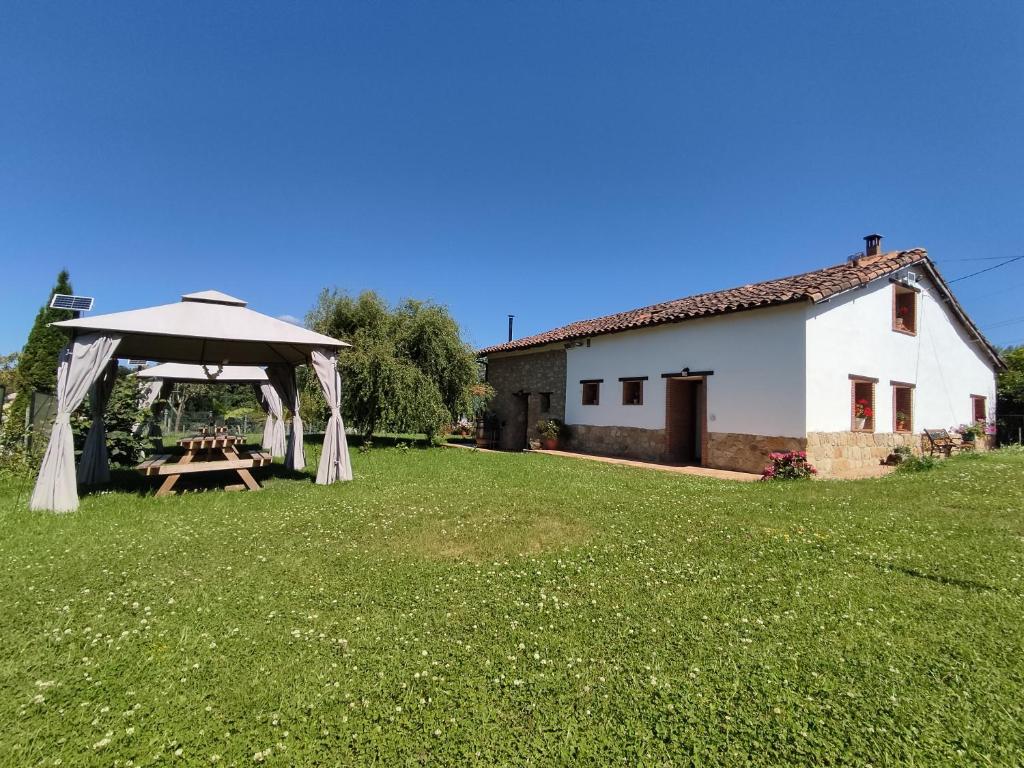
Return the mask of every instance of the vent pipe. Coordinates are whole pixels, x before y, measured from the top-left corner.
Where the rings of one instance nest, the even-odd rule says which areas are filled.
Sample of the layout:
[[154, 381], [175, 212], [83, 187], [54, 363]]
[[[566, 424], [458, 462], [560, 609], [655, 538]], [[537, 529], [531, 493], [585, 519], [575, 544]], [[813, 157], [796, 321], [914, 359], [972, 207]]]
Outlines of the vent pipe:
[[508, 337], [507, 341], [510, 342], [513, 340], [513, 331], [514, 315], [509, 313], [508, 318]]

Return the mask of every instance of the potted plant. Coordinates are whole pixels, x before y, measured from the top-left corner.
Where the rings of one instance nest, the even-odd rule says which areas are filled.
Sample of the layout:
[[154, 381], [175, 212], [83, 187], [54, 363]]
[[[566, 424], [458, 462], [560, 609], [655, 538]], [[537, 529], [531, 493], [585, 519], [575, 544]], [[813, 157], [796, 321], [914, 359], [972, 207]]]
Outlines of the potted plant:
[[536, 426], [541, 439], [542, 447], [546, 450], [556, 450], [558, 447], [558, 438], [561, 431], [561, 423], [556, 419], [540, 420]]
[[984, 429], [984, 422], [979, 421], [971, 424], [962, 424], [955, 429], [961, 436], [964, 443], [974, 443], [977, 437], [983, 433]]
[[897, 410], [895, 414], [896, 428], [897, 431], [909, 431], [909, 419], [907, 414], [903, 411]]
[[906, 319], [909, 318], [911, 310], [910, 307], [904, 305], [899, 307], [897, 311], [897, 315], [895, 321], [896, 328], [902, 330], [906, 329]]
[[855, 406], [855, 428], [858, 430], [863, 430], [866, 428], [867, 420], [872, 417], [873, 413], [870, 403], [867, 399], [861, 399], [856, 401]]

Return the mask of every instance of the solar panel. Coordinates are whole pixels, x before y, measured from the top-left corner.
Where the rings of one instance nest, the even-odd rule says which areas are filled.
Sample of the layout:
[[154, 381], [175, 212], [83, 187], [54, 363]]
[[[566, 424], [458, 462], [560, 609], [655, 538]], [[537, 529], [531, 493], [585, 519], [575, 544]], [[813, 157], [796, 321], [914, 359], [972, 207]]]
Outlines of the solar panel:
[[140, 366], [144, 367], [148, 364], [148, 360], [131, 359], [129, 361], [129, 365], [134, 366]]
[[72, 295], [54, 294], [49, 308], [77, 311], [90, 311], [93, 305], [94, 299], [90, 297]]

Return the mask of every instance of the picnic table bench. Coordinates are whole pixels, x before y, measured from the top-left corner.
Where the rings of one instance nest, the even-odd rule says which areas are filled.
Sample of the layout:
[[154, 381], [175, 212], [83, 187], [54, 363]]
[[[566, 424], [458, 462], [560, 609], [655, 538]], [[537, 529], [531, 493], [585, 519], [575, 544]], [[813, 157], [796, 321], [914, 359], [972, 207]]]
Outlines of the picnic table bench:
[[174, 487], [182, 475], [188, 474], [223, 471], [235, 471], [242, 481], [241, 485], [226, 485], [225, 490], [259, 490], [261, 487], [249, 470], [271, 464], [273, 460], [270, 453], [259, 450], [239, 452], [239, 447], [245, 440], [241, 437], [223, 434], [215, 434], [185, 438], [177, 442], [186, 451], [178, 458], [171, 454], [153, 455], [135, 468], [145, 476], [160, 476], [165, 478], [155, 496], [165, 496], [173, 492]]

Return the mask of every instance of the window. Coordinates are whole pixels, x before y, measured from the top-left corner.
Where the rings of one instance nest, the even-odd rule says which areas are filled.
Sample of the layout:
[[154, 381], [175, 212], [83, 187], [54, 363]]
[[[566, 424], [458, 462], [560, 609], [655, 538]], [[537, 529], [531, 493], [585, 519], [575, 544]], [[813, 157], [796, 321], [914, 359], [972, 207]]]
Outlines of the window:
[[980, 421], [986, 421], [987, 419], [986, 397], [977, 395], [971, 395], [973, 419], [975, 422]]
[[893, 432], [913, 432], [913, 385], [893, 382]]
[[917, 303], [917, 290], [897, 284], [893, 284], [893, 331], [916, 335]]
[[875, 428], [875, 386], [876, 380], [859, 377], [851, 377], [851, 431], [858, 431], [873, 432]]
[[599, 404], [599, 391], [601, 380], [587, 380], [581, 381], [582, 387], [582, 405], [593, 405], [595, 406]]
[[636, 377], [634, 378], [626, 378], [620, 379], [622, 386], [622, 405], [643, 405], [643, 383], [646, 377]]
[[541, 412], [546, 413], [550, 412], [551, 408], [551, 392], [540, 392], [540, 408]]

